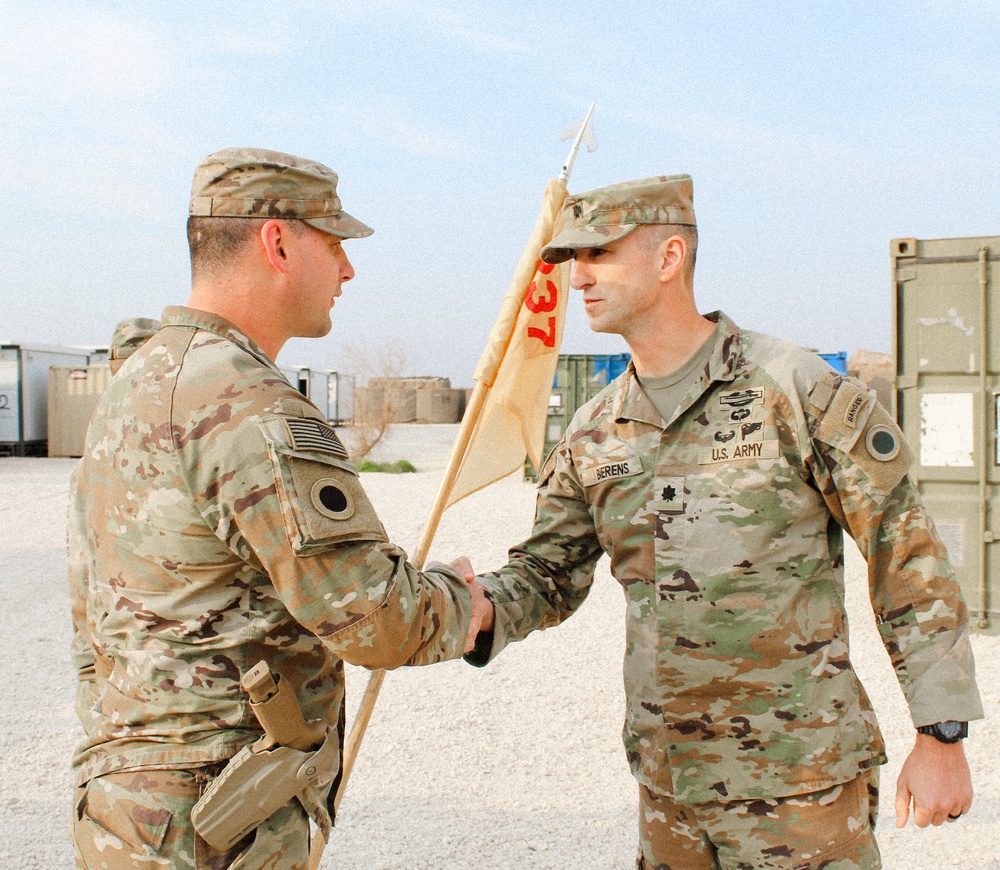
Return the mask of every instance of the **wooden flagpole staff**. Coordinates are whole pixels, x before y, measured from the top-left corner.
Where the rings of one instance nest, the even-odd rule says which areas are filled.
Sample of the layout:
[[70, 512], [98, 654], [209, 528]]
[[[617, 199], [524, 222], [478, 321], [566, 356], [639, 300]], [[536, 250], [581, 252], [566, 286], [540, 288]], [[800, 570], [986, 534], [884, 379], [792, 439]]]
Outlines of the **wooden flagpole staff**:
[[[410, 562], [418, 570], [422, 569], [444, 510], [458, 500], [516, 470], [529, 452], [538, 466], [537, 450], [529, 450], [527, 441], [536, 434], [526, 430], [544, 425], [544, 417], [556, 362], [562, 325], [565, 309], [565, 290], [559, 294], [550, 280], [552, 307], [533, 305], [527, 307], [534, 311], [554, 312], [548, 319], [548, 331], [542, 339], [552, 359], [544, 381], [531, 399], [535, 406], [526, 413], [515, 413], [515, 419], [522, 424], [518, 437], [526, 440], [519, 459], [487, 479], [465, 481], [464, 487], [457, 486], [468, 473], [472, 463], [468, 463], [475, 441], [489, 421], [488, 400], [510, 349], [515, 345], [525, 322], [525, 303], [536, 290], [534, 279], [539, 271], [539, 252], [557, 232], [562, 205], [567, 195], [566, 186], [582, 142], [591, 153], [596, 147], [590, 123], [594, 107], [592, 103], [584, 119], [562, 133], [563, 140], [573, 137], [574, 141], [558, 178], [548, 183], [539, 216], [531, 236], [519, 260], [509, 289], [502, 302], [500, 314], [481, 357], [474, 376], [476, 383], [465, 412], [434, 502]], [[340, 805], [385, 676], [385, 670], [376, 670], [371, 674], [345, 746], [341, 781], [334, 803], [335, 811]], [[309, 869], [317, 870], [326, 844], [321, 835], [317, 835], [310, 853]], [[543, 331], [529, 326], [527, 334], [541, 338]], [[530, 417], [535, 426], [527, 426]], [[543, 427], [537, 434], [543, 438]]]

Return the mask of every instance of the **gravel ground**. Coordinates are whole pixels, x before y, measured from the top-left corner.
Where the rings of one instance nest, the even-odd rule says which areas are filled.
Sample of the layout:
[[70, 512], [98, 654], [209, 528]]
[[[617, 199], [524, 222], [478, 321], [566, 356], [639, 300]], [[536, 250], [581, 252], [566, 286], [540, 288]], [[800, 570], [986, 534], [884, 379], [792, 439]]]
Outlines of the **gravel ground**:
[[[623, 598], [603, 561], [590, 599], [571, 621], [512, 647], [481, 671], [460, 662], [394, 672], [387, 677], [322, 866], [327, 870], [386, 868], [631, 868], [636, 844], [636, 790], [618, 740], [622, 717]], [[0, 458], [0, 643], [0, 868], [59, 868], [73, 866], [66, 830], [71, 789], [69, 759], [80, 732], [72, 710], [74, 679], [68, 659], [69, 616], [64, 574], [65, 505], [72, 460]], [[864, 588], [864, 564], [849, 543], [848, 578], [853, 658], [878, 712], [891, 754], [883, 775], [880, 839], [886, 870], [1000, 869], [1000, 778], [994, 775], [993, 750], [999, 745], [1000, 637], [974, 637], [981, 688], [990, 719], [973, 725], [967, 747], [978, 797], [962, 822], [929, 829], [895, 829], [892, 802], [895, 778], [914, 737], [902, 696], [877, 637]], [[421, 471], [408, 475], [364, 474], [364, 483], [392, 538], [410, 550], [416, 543], [457, 426], [398, 426], [382, 452], [385, 459], [410, 459]], [[445, 514], [430, 557], [445, 560], [466, 552], [478, 568], [496, 567], [530, 526], [534, 488], [513, 476], [465, 500]], [[349, 667], [349, 718], [368, 678], [364, 670]]]

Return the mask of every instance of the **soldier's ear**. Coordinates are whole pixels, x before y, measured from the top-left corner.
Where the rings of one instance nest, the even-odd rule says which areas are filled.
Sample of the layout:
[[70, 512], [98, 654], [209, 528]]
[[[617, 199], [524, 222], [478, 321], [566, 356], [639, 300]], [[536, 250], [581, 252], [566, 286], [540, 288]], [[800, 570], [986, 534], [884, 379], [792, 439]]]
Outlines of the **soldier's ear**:
[[287, 271], [289, 263], [286, 247], [287, 241], [291, 235], [282, 221], [273, 219], [265, 222], [260, 228], [260, 239], [264, 254], [271, 266], [278, 271], [283, 273]]
[[673, 235], [665, 239], [660, 245], [657, 252], [659, 260], [659, 266], [662, 280], [666, 281], [671, 280], [677, 273], [682, 273], [687, 253], [687, 244], [681, 236]]

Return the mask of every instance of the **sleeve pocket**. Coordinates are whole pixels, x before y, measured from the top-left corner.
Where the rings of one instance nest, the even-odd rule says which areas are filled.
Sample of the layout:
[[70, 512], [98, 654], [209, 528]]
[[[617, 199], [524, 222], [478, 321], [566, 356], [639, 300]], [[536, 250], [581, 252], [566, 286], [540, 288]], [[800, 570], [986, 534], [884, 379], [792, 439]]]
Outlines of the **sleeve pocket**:
[[[889, 413], [873, 397], [869, 397], [866, 405], [859, 405], [859, 394], [850, 389], [845, 393], [845, 385], [854, 386], [849, 381], [845, 381], [816, 431], [813, 439], [836, 449], [839, 453], [837, 460], [843, 474], [871, 499], [881, 503], [898, 486], [913, 464], [914, 456], [901, 432]], [[848, 421], [854, 407], [858, 408], [856, 424], [852, 427]]]
[[898, 486], [913, 464], [915, 457], [900, 430], [887, 411], [877, 402], [851, 452], [851, 457], [868, 478], [868, 493], [874, 497], [884, 498]]
[[268, 418], [260, 424], [267, 442], [274, 469], [284, 523], [292, 548], [296, 555], [312, 555], [339, 543], [355, 541], [389, 541], [385, 531], [360, 482], [354, 466], [347, 458], [322, 450], [306, 450], [289, 439], [280, 419]]

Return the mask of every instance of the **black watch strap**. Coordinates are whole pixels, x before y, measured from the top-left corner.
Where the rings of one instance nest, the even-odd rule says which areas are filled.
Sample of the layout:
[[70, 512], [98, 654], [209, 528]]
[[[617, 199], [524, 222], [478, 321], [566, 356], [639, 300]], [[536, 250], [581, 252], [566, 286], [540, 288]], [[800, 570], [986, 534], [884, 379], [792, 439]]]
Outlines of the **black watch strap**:
[[951, 744], [956, 743], [968, 736], [968, 723], [953, 720], [949, 720], [931, 725], [923, 726], [917, 728], [917, 732], [932, 736], [942, 743]]

